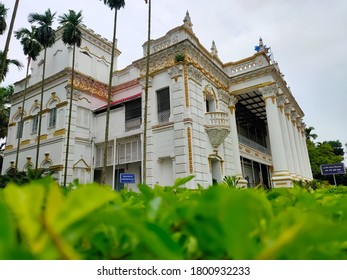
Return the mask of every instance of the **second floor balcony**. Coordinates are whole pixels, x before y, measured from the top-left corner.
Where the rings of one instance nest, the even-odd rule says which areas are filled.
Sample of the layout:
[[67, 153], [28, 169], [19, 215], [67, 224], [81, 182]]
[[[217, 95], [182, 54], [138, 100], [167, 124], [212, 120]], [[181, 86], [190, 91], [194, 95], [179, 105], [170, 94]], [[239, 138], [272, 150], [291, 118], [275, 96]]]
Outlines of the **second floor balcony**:
[[210, 140], [211, 144], [215, 150], [216, 149], [219, 148], [218, 147], [224, 140], [230, 132], [229, 117], [227, 113], [223, 112], [209, 112], [205, 113], [205, 128]]

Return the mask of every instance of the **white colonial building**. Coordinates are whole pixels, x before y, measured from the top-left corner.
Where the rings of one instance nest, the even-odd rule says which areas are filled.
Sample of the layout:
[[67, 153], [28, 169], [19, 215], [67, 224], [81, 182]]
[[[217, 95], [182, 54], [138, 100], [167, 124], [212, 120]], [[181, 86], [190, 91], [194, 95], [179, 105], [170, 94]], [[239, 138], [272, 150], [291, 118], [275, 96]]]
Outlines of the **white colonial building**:
[[[303, 113], [289, 89], [277, 64], [270, 59], [267, 50], [260, 39], [258, 50], [255, 54], [240, 61], [224, 63], [220, 60], [214, 41], [210, 51], [201, 45], [193, 30], [188, 12], [182, 25], [171, 30], [162, 37], [150, 42], [150, 58], [147, 143], [146, 184], [170, 185], [179, 177], [196, 175], [187, 187], [208, 186], [214, 181], [221, 181], [225, 175], [240, 177], [239, 184], [251, 187], [261, 184], [273, 187], [290, 187], [295, 179], [310, 180], [312, 177], [304, 134]], [[42, 70], [42, 55], [32, 66], [25, 106], [21, 107], [25, 82], [24, 78], [15, 84], [15, 94], [12, 102], [8, 136], [4, 162], [3, 173], [15, 165], [17, 142], [20, 130], [20, 117], [24, 114], [23, 134], [21, 138], [18, 169], [23, 170], [34, 167], [36, 153], [38, 114], [42, 113], [42, 129], [40, 140], [39, 165], [43, 168], [55, 170], [56, 179], [63, 183], [69, 104], [70, 100], [72, 49], [61, 42], [62, 29], [58, 28], [56, 44], [48, 50], [48, 56], [43, 106], [43, 110], [39, 113]], [[72, 109], [72, 120], [67, 179], [69, 183], [76, 177], [81, 182], [100, 181], [102, 168], [105, 131], [107, 87], [112, 43], [96, 34], [85, 26], [81, 26], [83, 37], [82, 44], [76, 55], [76, 72]], [[143, 47], [144, 56], [119, 72], [115, 63], [112, 93], [107, 168], [107, 183], [118, 189], [125, 186], [119, 181], [120, 173], [134, 174], [136, 183], [127, 186], [136, 190], [136, 185], [142, 181], [143, 122], [147, 43]], [[121, 54], [117, 49], [115, 60]]]

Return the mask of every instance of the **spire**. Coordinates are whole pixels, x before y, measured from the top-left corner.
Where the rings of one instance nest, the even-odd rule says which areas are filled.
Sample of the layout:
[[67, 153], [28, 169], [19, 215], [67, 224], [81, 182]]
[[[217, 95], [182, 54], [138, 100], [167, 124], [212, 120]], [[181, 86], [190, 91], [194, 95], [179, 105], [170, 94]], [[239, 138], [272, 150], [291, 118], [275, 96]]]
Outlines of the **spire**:
[[255, 51], [258, 52], [263, 52], [267, 55], [271, 62], [274, 62], [273, 55], [271, 49], [271, 47], [267, 47], [266, 44], [265, 46], [261, 37], [259, 39], [259, 45], [257, 46], [255, 46]]
[[193, 31], [192, 28], [193, 24], [192, 24], [190, 16], [188, 11], [187, 10], [186, 15], [183, 21], [184, 23], [184, 25], [182, 25], [191, 31]]
[[218, 57], [218, 51], [216, 47], [215, 41], [213, 39], [211, 49], [211, 55], [215, 57]]

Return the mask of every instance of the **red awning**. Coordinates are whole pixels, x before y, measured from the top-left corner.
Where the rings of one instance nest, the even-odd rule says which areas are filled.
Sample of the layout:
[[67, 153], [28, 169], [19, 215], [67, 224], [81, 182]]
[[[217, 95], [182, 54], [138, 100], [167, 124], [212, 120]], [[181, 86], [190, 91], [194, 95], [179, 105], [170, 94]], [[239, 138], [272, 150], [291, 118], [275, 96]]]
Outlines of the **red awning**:
[[[143, 93], [139, 93], [137, 94], [123, 98], [119, 100], [113, 101], [110, 103], [110, 107], [114, 106], [115, 105], [123, 103], [137, 98], [141, 97], [141, 94]], [[107, 104], [103, 105], [93, 110], [94, 112], [102, 110], [106, 108], [107, 108]]]

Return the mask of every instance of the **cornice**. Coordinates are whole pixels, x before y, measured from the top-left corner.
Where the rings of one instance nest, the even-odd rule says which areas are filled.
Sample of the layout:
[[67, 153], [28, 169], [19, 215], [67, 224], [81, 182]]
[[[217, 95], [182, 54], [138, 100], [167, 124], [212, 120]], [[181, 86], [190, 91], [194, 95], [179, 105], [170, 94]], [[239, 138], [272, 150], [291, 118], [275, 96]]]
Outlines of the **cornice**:
[[[200, 70], [200, 72], [219, 88], [226, 90], [228, 90], [229, 78], [225, 72], [205, 53], [200, 50], [197, 46], [188, 39], [179, 42], [155, 53], [151, 54], [150, 69], [150, 75], [153, 76], [154, 74], [168, 69], [176, 64], [174, 60], [175, 55], [180, 54], [184, 54], [185, 58], [183, 63], [187, 65], [191, 65]], [[146, 59], [145, 57], [132, 63], [132, 64], [140, 70], [140, 78], [143, 78], [145, 76], [146, 66]]]

